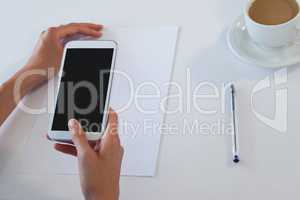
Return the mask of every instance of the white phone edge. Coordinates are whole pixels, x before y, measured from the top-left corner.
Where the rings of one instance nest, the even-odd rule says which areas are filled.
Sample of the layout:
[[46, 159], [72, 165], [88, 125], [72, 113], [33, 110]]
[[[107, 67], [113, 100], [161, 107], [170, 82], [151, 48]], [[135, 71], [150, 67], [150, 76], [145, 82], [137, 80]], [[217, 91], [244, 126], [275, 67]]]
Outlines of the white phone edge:
[[86, 132], [86, 136], [89, 141], [94, 141], [99, 140], [102, 136], [104, 132], [107, 125], [108, 115], [109, 104], [112, 85], [115, 66], [116, 55], [117, 51], [117, 42], [110, 40], [78, 40], [76, 41], [71, 41], [66, 44], [63, 52], [63, 56], [61, 61], [60, 70], [58, 74], [58, 78], [59, 82], [56, 89], [57, 92], [55, 98], [55, 103], [49, 118], [49, 122], [48, 133], [47, 135], [49, 140], [60, 142], [70, 142], [72, 139], [71, 135], [69, 131], [52, 131], [52, 125], [59, 91], [63, 69], [67, 49], [72, 48], [114, 48], [111, 67], [111, 76], [110, 74], [108, 89], [105, 103], [102, 127], [101, 128], [101, 132]]

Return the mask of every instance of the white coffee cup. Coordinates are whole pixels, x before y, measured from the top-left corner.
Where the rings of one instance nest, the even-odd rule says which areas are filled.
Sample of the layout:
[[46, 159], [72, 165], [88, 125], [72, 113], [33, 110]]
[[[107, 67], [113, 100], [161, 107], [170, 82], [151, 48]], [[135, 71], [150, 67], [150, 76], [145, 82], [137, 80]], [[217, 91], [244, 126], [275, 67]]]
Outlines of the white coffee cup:
[[[299, 25], [299, 21], [300, 15], [298, 10], [298, 14], [295, 17], [284, 23], [275, 25], [269, 25], [261, 24], [253, 20], [249, 15], [249, 10], [252, 4], [255, 0], [250, 0], [247, 4], [244, 11], [244, 16], [247, 30], [252, 40], [260, 46], [265, 47], [270, 47], [270, 48], [286, 46], [291, 44], [295, 42], [300, 35], [299, 30], [297, 27]], [[297, 1], [298, 6], [299, 6], [299, 2]]]

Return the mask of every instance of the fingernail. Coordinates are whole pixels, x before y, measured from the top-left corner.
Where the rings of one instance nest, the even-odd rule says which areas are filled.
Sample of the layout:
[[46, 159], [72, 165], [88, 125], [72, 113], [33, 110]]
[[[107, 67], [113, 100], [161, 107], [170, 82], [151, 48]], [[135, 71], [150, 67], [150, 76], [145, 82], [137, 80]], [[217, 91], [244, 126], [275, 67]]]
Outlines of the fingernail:
[[70, 130], [77, 130], [78, 129], [78, 125], [77, 120], [73, 119], [70, 119], [68, 123], [68, 126]]

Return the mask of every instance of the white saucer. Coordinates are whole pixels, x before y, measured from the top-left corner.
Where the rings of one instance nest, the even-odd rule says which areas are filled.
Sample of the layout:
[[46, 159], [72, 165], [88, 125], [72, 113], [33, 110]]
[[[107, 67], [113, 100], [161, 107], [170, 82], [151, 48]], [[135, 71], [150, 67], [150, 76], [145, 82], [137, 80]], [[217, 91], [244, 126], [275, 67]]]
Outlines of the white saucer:
[[269, 68], [287, 67], [300, 62], [300, 44], [293, 44], [289, 46], [278, 48], [266, 48], [260, 47], [253, 42], [249, 36], [245, 24], [244, 17], [240, 15], [232, 25], [229, 30], [227, 36], [227, 42], [232, 52], [241, 60], [249, 64]]

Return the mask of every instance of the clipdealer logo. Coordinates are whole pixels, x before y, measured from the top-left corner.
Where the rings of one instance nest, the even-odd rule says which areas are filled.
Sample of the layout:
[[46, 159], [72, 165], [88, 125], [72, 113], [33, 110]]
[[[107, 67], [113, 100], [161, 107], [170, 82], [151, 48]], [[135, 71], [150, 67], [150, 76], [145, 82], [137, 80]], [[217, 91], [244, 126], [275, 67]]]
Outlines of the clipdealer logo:
[[[287, 70], [288, 69], [284, 68], [279, 70], [274, 73], [274, 78], [273, 76], [269, 76], [264, 79], [259, 81], [254, 87], [252, 90], [251, 95], [251, 108], [256, 117], [262, 122], [272, 128], [282, 133], [287, 131], [287, 124], [288, 96], [288, 89], [286, 85], [288, 79]], [[253, 101], [255, 94], [272, 86], [272, 81], [274, 85], [275, 106], [274, 117], [270, 118], [260, 113], [255, 110]]]

